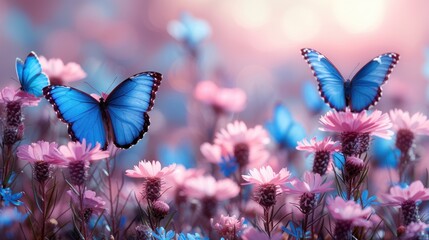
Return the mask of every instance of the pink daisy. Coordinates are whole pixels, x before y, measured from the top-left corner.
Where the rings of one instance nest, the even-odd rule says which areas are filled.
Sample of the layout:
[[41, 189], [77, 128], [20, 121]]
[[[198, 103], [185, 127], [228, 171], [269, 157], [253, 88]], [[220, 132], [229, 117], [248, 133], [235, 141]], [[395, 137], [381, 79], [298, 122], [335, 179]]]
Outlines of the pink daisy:
[[190, 179], [202, 176], [204, 173], [204, 171], [199, 169], [187, 169], [182, 165], [177, 165], [175, 169], [173, 174], [169, 174], [165, 176], [165, 180], [170, 188], [164, 195], [165, 199], [171, 200], [172, 199], [178, 204], [185, 203], [187, 196], [185, 189], [186, 182]]
[[411, 223], [406, 227], [405, 234], [404, 238], [400, 238], [403, 239], [424, 239], [427, 234], [429, 226], [429, 224], [425, 223], [421, 221], [417, 221], [419, 222], [413, 222]]
[[134, 169], [130, 170], [126, 170], [126, 175], [133, 178], [142, 178], [146, 181], [143, 184], [143, 190], [142, 194], [144, 198], [149, 202], [147, 203], [153, 203], [161, 197], [162, 191], [161, 193], [163, 183], [163, 179], [168, 175], [173, 173], [176, 167], [176, 164], [173, 164], [167, 167], [162, 168], [160, 161], [152, 161], [152, 162], [144, 160], [139, 162], [139, 164], [134, 166]]
[[279, 173], [275, 173], [270, 165], [266, 167], [262, 167], [259, 169], [252, 169], [249, 171], [249, 175], [242, 175], [243, 179], [248, 183], [243, 184], [256, 184], [257, 188], [254, 194], [254, 200], [264, 207], [264, 211], [270, 208], [275, 205], [276, 201], [277, 195], [281, 193], [281, 189], [279, 185], [282, 185], [289, 181], [290, 174], [286, 168], [281, 169]]
[[394, 109], [389, 112], [391, 122], [393, 123], [393, 129], [397, 131], [398, 131], [402, 129], [407, 129], [411, 131], [415, 134], [422, 135], [429, 135], [429, 121], [425, 115], [419, 112], [415, 113], [414, 115], [410, 116], [409, 112], [403, 111], [399, 109]]
[[409, 113], [398, 109], [390, 110], [390, 118], [393, 124], [393, 127], [396, 131], [397, 136], [396, 137], [396, 147], [402, 151], [400, 152], [406, 153], [410, 150], [414, 143], [415, 135], [429, 135], [429, 121], [426, 116], [418, 112], [411, 116]]
[[126, 175], [130, 177], [137, 178], [162, 178], [170, 174], [175, 170], [176, 164], [173, 164], [167, 167], [162, 168], [160, 162], [158, 161], [152, 161], [152, 162], [144, 160], [139, 162], [139, 164], [134, 166], [134, 169], [130, 170], [126, 170]]
[[335, 141], [332, 141], [331, 137], [327, 137], [321, 141], [317, 141], [316, 138], [311, 139], [310, 142], [305, 139], [297, 143], [297, 150], [305, 151], [310, 152], [314, 152], [313, 172], [322, 175], [326, 174], [332, 160], [332, 153], [340, 150], [339, 142]]
[[335, 199], [331, 198], [328, 198], [327, 203], [327, 207], [332, 217], [335, 219], [336, 223], [334, 234], [335, 239], [351, 239], [351, 231], [353, 227], [358, 226], [368, 228], [372, 226], [373, 224], [369, 219], [372, 213], [373, 213], [373, 209], [369, 207], [362, 209], [361, 205], [352, 200], [346, 201], [340, 197], [336, 197]]
[[324, 193], [333, 190], [332, 185], [333, 181], [323, 177], [318, 174], [310, 172], [305, 172], [303, 178], [303, 180], [296, 179], [290, 182], [283, 186], [282, 187], [284, 192], [289, 193], [295, 194], [314, 193]]
[[[101, 214], [105, 208], [105, 206], [104, 208], [105, 202], [101, 197], [97, 196], [95, 192], [90, 190], [85, 190], [83, 197], [83, 209], [86, 213], [90, 213]], [[76, 194], [76, 193], [71, 190], [66, 191], [71, 198], [72, 198], [72, 202], [77, 205], [80, 203], [79, 198]]]
[[319, 120], [322, 125], [319, 129], [322, 131], [329, 131], [342, 133], [343, 132], [366, 133], [370, 135], [377, 136], [382, 138], [389, 139], [392, 137], [393, 133], [390, 129], [393, 126], [387, 114], [383, 114], [380, 110], [375, 110], [371, 113], [364, 111], [359, 113], [330, 111], [323, 116]]
[[46, 73], [48, 76], [51, 84], [56, 85], [61, 85], [68, 82], [72, 82], [80, 80], [86, 77], [86, 73], [83, 70], [80, 65], [74, 62], [70, 62], [65, 65], [62, 60], [57, 58], [53, 58], [48, 60], [44, 57], [40, 55], [39, 60], [41, 65], [44, 73]]
[[185, 191], [187, 196], [201, 200], [208, 199], [215, 199], [219, 201], [227, 200], [235, 197], [239, 194], [240, 188], [235, 182], [229, 179], [224, 179], [216, 181], [212, 176], [198, 176], [200, 177], [190, 178], [185, 184]]
[[212, 105], [215, 110], [221, 112], [238, 112], [242, 111], [245, 107], [246, 95], [244, 91], [238, 88], [220, 88], [214, 83], [210, 81], [203, 81], [198, 83], [195, 89], [194, 94], [195, 98], [200, 101], [208, 104]]
[[109, 157], [109, 152], [101, 150], [100, 144], [97, 143], [95, 147], [92, 148], [91, 144], [87, 145], [85, 139], [81, 142], [69, 142], [67, 145], [63, 145], [59, 147], [55, 157], [60, 158], [67, 162], [80, 161], [84, 161], [88, 167], [90, 161], [104, 159]]
[[213, 229], [218, 233], [220, 237], [222, 237], [226, 239], [237, 239], [243, 230], [247, 227], [244, 223], [244, 218], [238, 219], [234, 216], [227, 216], [221, 215], [220, 219], [216, 222], [215, 222], [213, 218], [211, 220], [211, 224]]
[[394, 206], [399, 206], [405, 202], [410, 201], [418, 202], [421, 201], [429, 200], [429, 189], [424, 187], [421, 181], [417, 180], [419, 181], [415, 181], [408, 186], [404, 187], [398, 186], [394, 186], [390, 188], [390, 194], [383, 194], [381, 199], [382, 199], [385, 205]]
[[289, 181], [290, 173], [286, 168], [282, 168], [279, 173], [275, 173], [271, 167], [272, 166], [265, 166], [267, 167], [262, 167], [258, 169], [254, 168], [254, 169], [249, 170], [249, 175], [242, 175], [243, 179], [249, 183], [243, 183], [246, 184], [251, 184], [262, 185], [266, 184], [281, 185]]
[[315, 136], [314, 138], [313, 138], [309, 141], [305, 139], [302, 140], [297, 142], [297, 146], [296, 149], [298, 150], [310, 152], [317, 152], [322, 151], [331, 152], [335, 152], [340, 150], [339, 142], [335, 141], [332, 141], [332, 140], [331, 136], [326, 138], [321, 141], [317, 141]]
[[12, 103], [14, 102], [19, 103], [20, 106], [37, 106], [40, 101], [40, 98], [38, 98], [33, 95], [20, 90], [16, 90], [9, 87], [6, 87], [1, 90], [0, 95], [0, 103], [9, 104], [7, 103]]
[[226, 152], [235, 157], [236, 160], [239, 167], [243, 169], [250, 166], [257, 166], [266, 161], [269, 155], [264, 149], [270, 141], [267, 131], [259, 125], [253, 128], [248, 129], [245, 123], [240, 121], [236, 121], [233, 123], [229, 123], [225, 129], [221, 129], [216, 135], [215, 144], [226, 150]]
[[225, 150], [223, 152], [221, 146], [215, 144], [211, 144], [206, 142], [201, 145], [200, 150], [202, 154], [206, 160], [212, 163], [219, 164], [217, 163], [221, 162], [221, 157], [224, 155], [226, 155]]
[[393, 126], [387, 114], [382, 114], [382, 111], [375, 110], [374, 112], [370, 113], [363, 111], [359, 113], [330, 111], [320, 118], [319, 122], [323, 125], [319, 130], [336, 132], [340, 133], [341, 145], [341, 150], [346, 156], [359, 155], [367, 151], [369, 147], [370, 136], [376, 136], [387, 139], [390, 139], [394, 132], [389, 129]]
[[23, 145], [18, 147], [17, 154], [18, 158], [34, 163], [41, 161], [46, 162], [50, 164], [56, 164], [63, 165], [65, 164], [65, 160], [61, 158], [54, 157], [56, 152], [57, 152], [58, 146], [57, 144], [53, 142], [51, 143], [43, 141], [39, 141], [28, 145]]
[[318, 174], [313, 173], [309, 172], [305, 172], [304, 176], [302, 181], [297, 179], [293, 180], [292, 182], [288, 183], [282, 187], [284, 192], [289, 193], [296, 194], [300, 195], [299, 207], [300, 211], [304, 214], [308, 214], [315, 208], [317, 203], [316, 194], [319, 193], [324, 193], [333, 190], [332, 185], [333, 180], [327, 180]]

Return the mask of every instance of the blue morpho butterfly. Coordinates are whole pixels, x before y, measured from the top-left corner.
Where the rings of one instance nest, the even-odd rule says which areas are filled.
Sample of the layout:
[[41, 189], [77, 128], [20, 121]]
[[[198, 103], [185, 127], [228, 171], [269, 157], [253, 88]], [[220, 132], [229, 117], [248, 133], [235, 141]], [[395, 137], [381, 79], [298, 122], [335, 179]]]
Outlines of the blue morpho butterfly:
[[338, 111], [345, 111], [348, 106], [352, 112], [360, 112], [375, 104], [379, 101], [382, 91], [381, 87], [388, 79], [389, 75], [399, 59], [399, 55], [395, 53], [385, 53], [373, 59], [360, 69], [352, 79], [346, 81], [332, 63], [322, 54], [312, 49], [304, 48], [301, 51], [304, 58], [310, 66], [317, 80], [320, 93], [325, 102]]
[[42, 68], [38, 58], [34, 52], [30, 52], [24, 62], [18, 58], [16, 60], [16, 71], [19, 81], [21, 85], [21, 90], [36, 96], [39, 97], [43, 96], [42, 89], [49, 85], [49, 80], [47, 75], [42, 72]]
[[305, 138], [306, 134], [305, 130], [302, 125], [294, 120], [289, 110], [282, 104], [278, 103], [274, 109], [273, 116], [272, 120], [268, 121], [265, 125], [266, 128], [277, 144], [283, 147], [295, 149], [297, 145], [297, 141], [299, 141]]
[[121, 83], [105, 98], [101, 97], [98, 101], [88, 94], [74, 88], [60, 85], [51, 85], [43, 89], [44, 96], [53, 106], [59, 118], [68, 125], [68, 131], [73, 141], [81, 141], [86, 138], [86, 142], [94, 146], [97, 142], [101, 144], [102, 148], [106, 150], [109, 140], [113, 140], [113, 143], [120, 148], [128, 148], [137, 143], [148, 130], [150, 122], [147, 112], [151, 110], [153, 106], [155, 97], [162, 78], [162, 74], [155, 72], [142, 72], [131, 77], [125, 80]]

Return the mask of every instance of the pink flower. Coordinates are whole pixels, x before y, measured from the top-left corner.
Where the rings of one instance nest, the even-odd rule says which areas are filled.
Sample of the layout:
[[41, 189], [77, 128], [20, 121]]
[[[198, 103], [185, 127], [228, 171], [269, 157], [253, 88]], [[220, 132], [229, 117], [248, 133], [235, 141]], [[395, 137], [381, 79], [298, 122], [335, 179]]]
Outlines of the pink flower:
[[335, 141], [332, 141], [331, 137], [326, 138], [321, 141], [317, 141], [315, 137], [308, 141], [305, 139], [301, 141], [298, 142], [297, 145], [296, 149], [298, 150], [310, 152], [316, 152], [323, 151], [331, 153], [332, 152], [336, 152], [340, 150], [339, 142]]
[[211, 221], [212, 228], [221, 236], [227, 239], [236, 239], [244, 228], [246, 228], [246, 226], [244, 223], [244, 218], [238, 219], [234, 216], [230, 217], [231, 216], [227, 216], [221, 215], [220, 219], [215, 224], [213, 218], [209, 221]]
[[284, 186], [282, 186], [284, 192], [295, 194], [314, 193], [322, 193], [327, 192], [333, 190], [332, 185], [333, 181], [331, 180], [327, 180], [318, 174], [310, 172], [305, 172], [302, 182], [301, 180], [293, 180], [292, 182], [288, 183]]
[[245, 92], [238, 88], [220, 88], [214, 83], [210, 81], [203, 81], [198, 83], [195, 89], [194, 94], [195, 98], [198, 100], [211, 105], [218, 111], [235, 112], [240, 112], [245, 108], [246, 96]]
[[428, 227], [429, 229], [429, 224], [425, 223], [421, 221], [417, 221], [419, 222], [413, 222], [406, 226], [405, 237], [402, 239], [420, 239], [419, 236], [420, 236], [424, 237], [427, 232]]
[[185, 191], [187, 196], [202, 200], [205, 198], [213, 198], [219, 201], [230, 199], [235, 197], [239, 194], [240, 190], [239, 186], [233, 181], [229, 179], [224, 179], [217, 181], [211, 176], [199, 176], [201, 177], [192, 178], [188, 180], [185, 184]]
[[173, 164], [167, 167], [161, 168], [161, 163], [158, 161], [152, 161], [152, 162], [144, 160], [139, 162], [139, 164], [134, 166], [134, 169], [130, 170], [126, 170], [126, 175], [130, 177], [137, 178], [162, 178], [170, 174], [175, 170], [176, 164]]
[[218, 145], [214, 144], [211, 144], [206, 142], [201, 145], [200, 150], [202, 154], [205, 158], [208, 161], [212, 163], [218, 164], [221, 160], [222, 155], [226, 155], [226, 153], [222, 154], [222, 147]]
[[248, 129], [245, 123], [241, 121], [236, 121], [233, 123], [229, 123], [225, 129], [221, 129], [216, 135], [215, 142], [217, 144], [225, 147], [230, 152], [232, 152], [235, 145], [238, 144], [243, 143], [247, 144], [249, 148], [258, 147], [264, 147], [271, 141], [267, 132], [262, 126], [258, 125], [256, 127]]
[[[83, 200], [83, 209], [90, 209], [91, 213], [95, 213], [98, 214], [102, 213], [105, 208], [104, 205], [105, 205], [105, 201], [100, 197], [96, 196], [96, 192], [89, 190], [85, 190]], [[76, 194], [76, 193], [71, 190], [67, 190], [68, 195], [72, 198], [73, 203], [78, 205], [80, 201], [79, 202], [79, 198]]]
[[340, 197], [336, 197], [335, 199], [329, 197], [327, 201], [327, 206], [330, 213], [333, 218], [338, 221], [344, 221], [351, 222], [351, 225], [354, 226], [371, 227], [372, 223], [367, 218], [373, 213], [373, 209], [369, 207], [362, 209], [361, 205], [352, 200], [346, 201]]
[[182, 165], [177, 165], [175, 169], [173, 174], [166, 175], [165, 179], [167, 184], [170, 188], [163, 196], [170, 201], [173, 199], [177, 202], [179, 202], [183, 200], [186, 200], [187, 195], [186, 197], [185, 186], [187, 181], [193, 178], [199, 177], [203, 175], [203, 170], [197, 169], [187, 169]]
[[404, 187], [398, 186], [394, 186], [390, 188], [390, 194], [383, 194], [381, 197], [385, 205], [398, 206], [406, 202], [411, 201], [415, 202], [429, 200], [429, 189], [424, 187], [421, 181], [417, 180], [419, 181], [414, 181], [411, 185]]
[[18, 102], [23, 106], [37, 106], [40, 101], [40, 98], [38, 98], [31, 94], [25, 92], [21, 90], [15, 90], [9, 87], [6, 87], [1, 90], [0, 95], [0, 103], [4, 103], [6, 104], [10, 102]]
[[261, 232], [252, 227], [248, 227], [250, 228], [246, 228], [241, 236], [243, 240], [282, 240], [283, 238], [282, 234], [280, 233], [272, 233], [271, 239], [266, 233], [262, 232]]
[[54, 58], [47, 60], [45, 57], [41, 56], [39, 60], [43, 70], [48, 76], [52, 85], [61, 85], [68, 82], [72, 82], [80, 80], [86, 77], [86, 73], [83, 70], [79, 64], [73, 62], [67, 63], [65, 66], [61, 59]]
[[91, 145], [86, 145], [86, 140], [84, 139], [82, 143], [78, 142], [70, 142], [66, 145], [60, 146], [56, 155], [56, 157], [63, 159], [67, 162], [78, 161], [84, 161], [88, 166], [90, 161], [104, 159], [109, 157], [109, 152], [101, 150], [100, 146], [101, 145], [97, 143], [95, 147], [91, 148]]
[[266, 184], [281, 185], [287, 182], [288, 182], [289, 178], [291, 174], [290, 173], [286, 168], [282, 168], [279, 173], [275, 173], [271, 167], [272, 166], [265, 166], [267, 167], [262, 167], [258, 169], [254, 168], [249, 171], [249, 175], [242, 175], [243, 179], [249, 183], [243, 183], [246, 184], [251, 184], [262, 185]]
[[43, 141], [39, 141], [28, 145], [23, 145], [18, 148], [17, 154], [18, 158], [34, 163], [39, 161], [43, 161], [48, 163], [53, 164], [65, 165], [66, 163], [64, 159], [55, 157], [55, 154], [57, 150], [58, 145], [53, 142], [51, 143]]
[[344, 132], [365, 133], [387, 139], [390, 139], [393, 134], [393, 132], [389, 129], [393, 126], [387, 114], [382, 114], [382, 112], [378, 110], [374, 110], [371, 114], [366, 111], [363, 111], [359, 113], [330, 111], [320, 118], [319, 122], [322, 124], [321, 131]]
[[415, 134], [425, 135], [429, 135], [429, 121], [426, 116], [419, 112], [415, 113], [414, 115], [410, 116], [409, 112], [406, 112], [399, 109], [395, 109], [390, 111], [390, 117], [391, 121], [393, 124], [393, 129], [397, 131], [402, 130], [400, 129], [405, 129], [409, 130]]

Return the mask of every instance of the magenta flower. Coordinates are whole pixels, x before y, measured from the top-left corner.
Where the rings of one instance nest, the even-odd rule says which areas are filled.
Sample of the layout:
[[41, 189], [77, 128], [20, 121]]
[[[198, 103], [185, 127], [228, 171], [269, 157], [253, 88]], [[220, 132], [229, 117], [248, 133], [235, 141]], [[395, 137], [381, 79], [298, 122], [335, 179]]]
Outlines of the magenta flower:
[[12, 102], [17, 102], [22, 106], [37, 106], [40, 101], [40, 98], [38, 98], [31, 94], [25, 92], [21, 90], [15, 90], [9, 87], [6, 87], [1, 90], [0, 95], [0, 103], [4, 103], [6, 104]]
[[333, 190], [332, 185], [333, 181], [321, 176], [318, 174], [310, 172], [305, 172], [303, 178], [303, 180], [296, 179], [290, 182], [283, 186], [282, 187], [283, 191], [287, 193], [295, 194], [314, 193], [324, 193]]
[[245, 107], [246, 99], [246, 95], [244, 91], [238, 88], [220, 88], [214, 83], [210, 81], [203, 81], [198, 83], [195, 89], [194, 94], [195, 98], [200, 101], [210, 105], [218, 112], [238, 112], [242, 111]]
[[327, 203], [327, 207], [332, 217], [335, 219], [336, 223], [335, 231], [334, 235], [335, 239], [351, 239], [351, 233], [352, 227], [357, 226], [368, 228], [374, 224], [369, 220], [369, 218], [373, 212], [373, 209], [369, 207], [362, 209], [361, 205], [352, 200], [346, 201], [340, 197], [336, 197], [335, 199], [331, 198], [328, 198]]
[[44, 57], [40, 55], [39, 60], [41, 65], [44, 73], [48, 75], [51, 84], [56, 85], [61, 85], [65, 83], [77, 81], [82, 79], [86, 77], [86, 73], [83, 70], [80, 65], [74, 62], [70, 62], [65, 65], [62, 60], [57, 58], [53, 58], [48, 60]]
[[314, 158], [313, 165], [313, 172], [322, 175], [324, 175], [328, 169], [332, 160], [332, 153], [340, 150], [339, 142], [333, 141], [332, 142], [331, 137], [327, 137], [321, 141], [317, 141], [316, 138], [311, 139], [310, 142], [305, 139], [297, 143], [298, 146], [295, 148], [298, 150], [310, 152], [315, 152]]
[[[85, 190], [84, 194], [83, 195], [83, 207], [82, 211], [84, 211], [84, 217], [85, 222], [88, 222], [92, 214], [101, 214], [105, 209], [105, 202], [101, 197], [97, 196], [95, 192], [90, 190]], [[77, 194], [71, 190], [68, 190], [67, 193], [71, 198], [73, 203], [78, 206], [80, 205], [80, 200]]]
[[222, 237], [226, 239], [237, 239], [241, 233], [244, 228], [246, 228], [246, 224], [244, 224], [244, 218], [238, 219], [234, 216], [227, 216], [221, 215], [220, 219], [216, 222], [215, 222], [213, 218], [209, 221], [211, 221], [212, 228], [218, 233], [220, 237]]
[[167, 167], [161, 168], [161, 164], [159, 161], [155, 161], [149, 162], [151, 161], [142, 160], [144, 161], [140, 161], [138, 165], [135, 165], [133, 170], [126, 170], [126, 175], [130, 177], [137, 178], [162, 178], [169, 174], [170, 174], [175, 170], [176, 164], [173, 164]]
[[373, 111], [375, 112], [370, 113], [363, 111], [359, 113], [330, 111], [320, 118], [319, 122], [323, 125], [319, 130], [336, 132], [340, 133], [341, 145], [341, 151], [346, 155], [358, 155], [367, 151], [369, 147], [370, 136], [376, 136], [387, 139], [390, 139], [393, 133], [390, 129], [393, 126], [387, 114], [383, 114], [378, 110]]

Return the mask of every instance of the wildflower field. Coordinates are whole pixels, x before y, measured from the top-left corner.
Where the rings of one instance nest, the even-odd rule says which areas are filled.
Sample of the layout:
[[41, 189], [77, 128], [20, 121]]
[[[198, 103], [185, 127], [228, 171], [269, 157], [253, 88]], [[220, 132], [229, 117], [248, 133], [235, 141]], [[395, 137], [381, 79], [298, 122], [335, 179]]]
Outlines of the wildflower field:
[[429, 3], [380, 0], [286, 1], [239, 0], [227, 1], [201, 0], [170, 1], [166, 0], [134, 1], [105, 0], [87, 1], [20, 1], [0, 1], [0, 151], [0, 239], [78, 239], [193, 240], [212, 239], [235, 240], [324, 239], [429, 239], [429, 122], [428, 116], [429, 88], [429, 23], [426, 12]]

